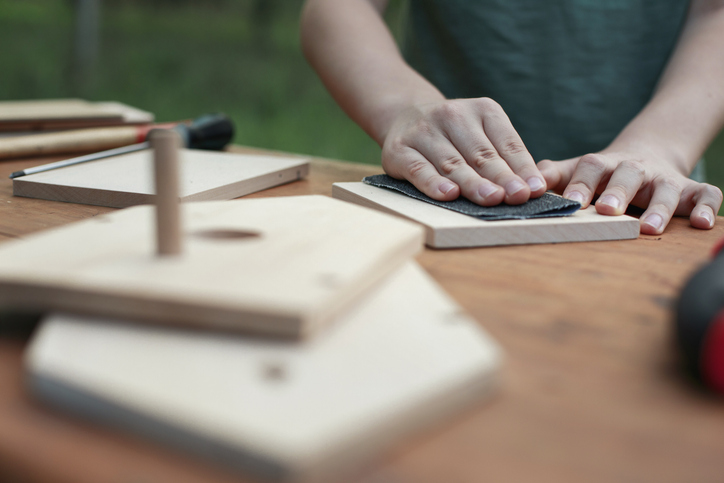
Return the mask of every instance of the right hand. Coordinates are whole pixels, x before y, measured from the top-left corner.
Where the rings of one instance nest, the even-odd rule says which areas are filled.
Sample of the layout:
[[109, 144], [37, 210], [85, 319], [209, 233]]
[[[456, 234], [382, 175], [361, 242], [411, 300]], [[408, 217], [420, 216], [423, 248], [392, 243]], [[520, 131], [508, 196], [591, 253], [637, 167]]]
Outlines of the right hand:
[[511, 205], [524, 203], [531, 197], [538, 197], [546, 192], [546, 182], [502, 108], [490, 98], [477, 98], [440, 101], [408, 108], [400, 113], [392, 123], [382, 147], [382, 166], [391, 177], [406, 179], [431, 198], [442, 201], [454, 200], [460, 195], [480, 205], [491, 206], [504, 202]]

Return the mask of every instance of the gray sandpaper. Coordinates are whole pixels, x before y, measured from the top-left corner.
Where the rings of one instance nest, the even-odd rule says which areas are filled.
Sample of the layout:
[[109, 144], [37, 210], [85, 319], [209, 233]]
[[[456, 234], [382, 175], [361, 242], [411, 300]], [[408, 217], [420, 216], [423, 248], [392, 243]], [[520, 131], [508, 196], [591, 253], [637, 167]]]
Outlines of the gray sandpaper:
[[476, 204], [463, 197], [450, 201], [437, 201], [427, 196], [416, 188], [408, 181], [396, 179], [384, 174], [365, 177], [362, 181], [366, 184], [397, 191], [413, 198], [433, 204], [437, 206], [468, 215], [487, 221], [511, 219], [521, 219], [565, 216], [573, 214], [581, 207], [580, 203], [549, 193], [519, 205], [510, 205], [502, 204], [495, 206], [484, 207]]

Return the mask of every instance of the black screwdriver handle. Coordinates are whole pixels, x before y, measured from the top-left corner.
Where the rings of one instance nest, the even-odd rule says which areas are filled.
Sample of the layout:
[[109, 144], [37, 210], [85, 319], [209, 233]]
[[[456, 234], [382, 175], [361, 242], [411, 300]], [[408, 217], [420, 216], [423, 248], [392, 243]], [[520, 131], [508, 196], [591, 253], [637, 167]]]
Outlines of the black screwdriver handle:
[[223, 114], [208, 114], [195, 119], [190, 125], [184, 124], [179, 124], [173, 128], [181, 135], [185, 147], [193, 149], [214, 150], [221, 150], [230, 143], [234, 136], [234, 126], [231, 120]]

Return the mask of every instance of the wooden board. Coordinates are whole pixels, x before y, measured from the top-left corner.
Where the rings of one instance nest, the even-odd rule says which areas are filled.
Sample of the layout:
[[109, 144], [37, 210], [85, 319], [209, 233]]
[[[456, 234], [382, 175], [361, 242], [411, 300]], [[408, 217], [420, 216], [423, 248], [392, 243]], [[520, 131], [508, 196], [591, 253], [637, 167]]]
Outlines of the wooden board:
[[[718, 216], [713, 230], [692, 229], [687, 217], [674, 217], [662, 235], [641, 235], [638, 240], [424, 251], [417, 259], [436, 281], [505, 348], [503, 383], [490, 404], [480, 404], [419, 437], [412, 437], [344, 483], [519, 482], [567, 482], [608, 483], [623, 479], [656, 483], [716, 482], [724, 472], [724, 404], [696, 388], [676, 369], [678, 360], [671, 346], [671, 308], [683, 283], [708, 258], [712, 248], [724, 235], [724, 217]], [[0, 339], [0, 474], [12, 475], [17, 480], [37, 483], [160, 482], [187, 483], [261, 483], [257, 478], [243, 477], [138, 437], [69, 417], [34, 401], [26, 391], [22, 361], [26, 339], [15, 334], [10, 318], [0, 318], [3, 335]], [[0, 163], [0, 242], [112, 210], [107, 208], [12, 197], [9, 174], [27, 166], [17, 161]], [[289, 184], [248, 196], [255, 197], [331, 194], [333, 181], [355, 181], [382, 171], [380, 166], [312, 159], [309, 180]]]
[[[13, 195], [18, 196], [119, 208], [154, 202], [154, 188], [152, 154], [151, 150], [145, 150], [21, 177], [13, 180]], [[250, 155], [210, 151], [182, 149], [180, 153], [181, 169], [180, 201], [201, 201], [228, 200], [304, 178], [309, 173], [309, 161], [302, 158]]]
[[367, 185], [359, 181], [333, 184], [333, 197], [402, 217], [422, 224], [426, 231], [426, 245], [436, 248], [474, 247], [488, 246], [614, 240], [638, 238], [639, 232], [639, 220], [629, 216], [609, 216], [599, 215], [592, 206], [566, 217], [541, 218], [522, 220], [485, 221], [423, 202], [393, 191]]
[[325, 332], [305, 343], [266, 341], [131, 325], [102, 320], [56, 315], [48, 318], [38, 331], [26, 356], [26, 368], [32, 393], [48, 403], [129, 431], [133, 431], [243, 470], [274, 478], [311, 479], [331, 476], [360, 463], [406, 435], [422, 429], [487, 394], [494, 383], [501, 357], [499, 349], [463, 311], [446, 295], [418, 265], [411, 263], [389, 278], [361, 304], [350, 311]]
[[351, 306], [363, 294], [422, 248], [423, 231], [415, 224], [323, 196], [307, 196], [182, 204], [185, 252], [179, 257], [156, 257], [154, 206], [137, 206], [2, 244], [0, 248], [0, 308], [12, 307], [39, 312], [55, 310], [130, 318], [156, 322], [251, 331], [296, 337], [308, 334]]
[[116, 102], [90, 102], [79, 99], [51, 99], [46, 100], [0, 101], [0, 131], [26, 131], [88, 127], [108, 125], [136, 124], [153, 122], [154, 118], [153, 114]]

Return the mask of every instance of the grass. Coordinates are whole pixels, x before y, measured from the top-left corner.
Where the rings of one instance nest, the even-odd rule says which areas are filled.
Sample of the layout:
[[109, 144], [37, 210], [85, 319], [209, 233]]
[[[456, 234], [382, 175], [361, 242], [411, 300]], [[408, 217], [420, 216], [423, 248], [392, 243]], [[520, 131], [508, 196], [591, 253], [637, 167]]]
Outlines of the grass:
[[[0, 95], [4, 99], [52, 98], [78, 96], [94, 100], [117, 100], [154, 112], [160, 122], [193, 117], [209, 112], [226, 112], [238, 126], [235, 143], [367, 163], [379, 163], [380, 148], [338, 108], [301, 55], [298, 38], [298, 16], [303, 0], [103, 0], [102, 5], [102, 32], [99, 57], [94, 75], [84, 89], [74, 84], [71, 74], [73, 20], [72, 2], [55, 0], [0, 0], [0, 40], [3, 46], [3, 73], [0, 77]], [[707, 153], [709, 182], [724, 188], [724, 136], [719, 136]], [[389, 23], [398, 26], [402, 1], [392, 1]]]
[[336, 106], [301, 54], [298, 39], [298, 16], [302, 1], [265, 1], [274, 7], [268, 20], [253, 9], [259, 2], [247, 1], [223, 2], [136, 2], [107, 0], [103, 3], [101, 53], [90, 88], [81, 91], [73, 84], [71, 74], [73, 16], [70, 3], [47, 0], [0, 0], [0, 40], [5, 47], [4, 73], [0, 78], [0, 92], [5, 99], [44, 98], [79, 96], [93, 100], [117, 100], [154, 112], [158, 120], [165, 121], [194, 117], [206, 112], [224, 112], [234, 120], [237, 127], [236, 143], [369, 163], [379, 163], [379, 147]]

